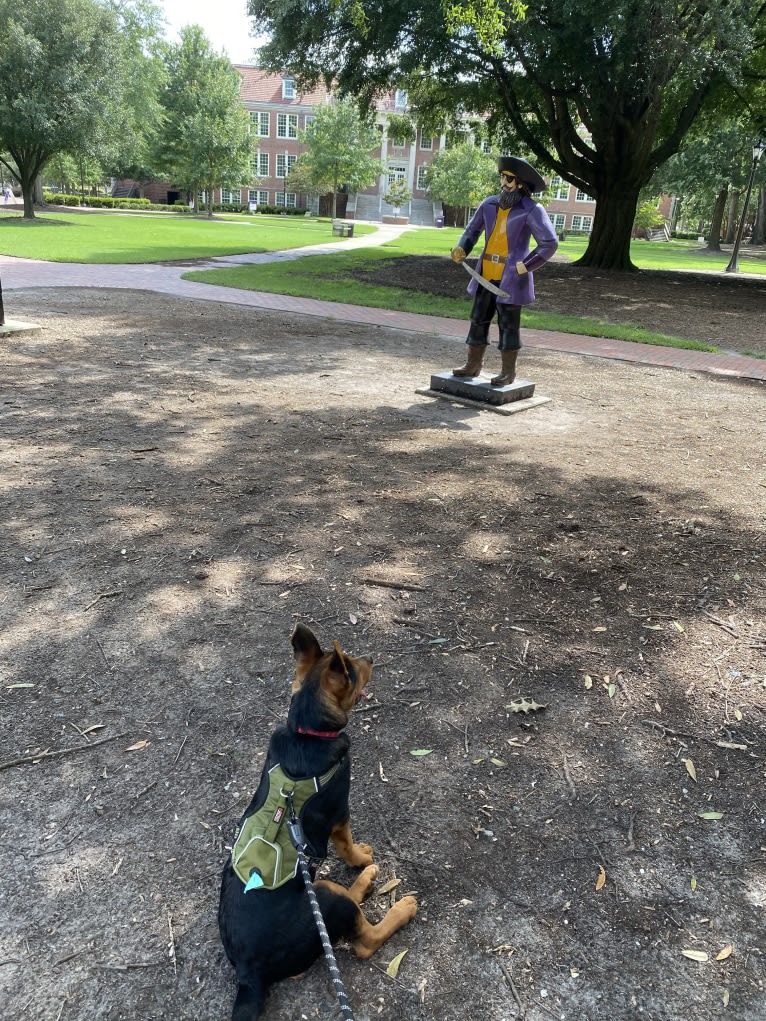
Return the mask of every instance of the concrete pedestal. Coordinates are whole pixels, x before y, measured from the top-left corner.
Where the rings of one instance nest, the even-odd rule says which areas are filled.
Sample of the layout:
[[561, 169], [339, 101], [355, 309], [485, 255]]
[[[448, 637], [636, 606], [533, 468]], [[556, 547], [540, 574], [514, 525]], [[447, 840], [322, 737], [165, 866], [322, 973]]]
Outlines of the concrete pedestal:
[[510, 414], [548, 403], [550, 398], [534, 396], [535, 384], [528, 380], [518, 378], [511, 384], [504, 386], [492, 386], [490, 382], [491, 376], [483, 374], [476, 377], [458, 377], [450, 372], [432, 374], [429, 389], [418, 389], [417, 393], [424, 395], [448, 399], [470, 406], [479, 405], [502, 414]]

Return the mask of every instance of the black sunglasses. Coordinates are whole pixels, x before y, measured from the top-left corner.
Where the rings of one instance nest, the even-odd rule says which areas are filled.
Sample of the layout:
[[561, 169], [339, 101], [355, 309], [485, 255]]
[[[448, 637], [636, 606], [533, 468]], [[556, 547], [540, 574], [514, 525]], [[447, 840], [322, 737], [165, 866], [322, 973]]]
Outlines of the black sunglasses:
[[518, 183], [518, 178], [514, 174], [502, 171], [501, 170], [500, 175], [501, 179], [504, 179], [510, 181], [517, 181]]

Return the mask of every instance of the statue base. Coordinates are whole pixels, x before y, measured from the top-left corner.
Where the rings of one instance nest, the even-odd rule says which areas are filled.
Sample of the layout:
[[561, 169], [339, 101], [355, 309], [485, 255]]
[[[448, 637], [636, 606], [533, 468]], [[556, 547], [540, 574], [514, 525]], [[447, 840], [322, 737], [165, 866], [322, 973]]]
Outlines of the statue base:
[[518, 378], [511, 384], [504, 386], [491, 386], [489, 375], [480, 375], [476, 377], [457, 377], [449, 371], [431, 375], [430, 388], [415, 390], [418, 394], [451, 400], [458, 403], [474, 407], [478, 406], [503, 414], [512, 414], [548, 403], [551, 398], [534, 396], [535, 386], [533, 382]]

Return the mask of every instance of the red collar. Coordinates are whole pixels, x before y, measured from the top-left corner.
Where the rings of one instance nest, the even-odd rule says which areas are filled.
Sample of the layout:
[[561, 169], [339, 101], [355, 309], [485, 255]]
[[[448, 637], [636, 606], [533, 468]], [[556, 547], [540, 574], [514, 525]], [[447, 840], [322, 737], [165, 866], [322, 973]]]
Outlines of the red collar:
[[295, 731], [299, 734], [311, 736], [328, 739], [333, 739], [340, 736], [340, 731], [321, 731], [305, 727], [296, 727]]

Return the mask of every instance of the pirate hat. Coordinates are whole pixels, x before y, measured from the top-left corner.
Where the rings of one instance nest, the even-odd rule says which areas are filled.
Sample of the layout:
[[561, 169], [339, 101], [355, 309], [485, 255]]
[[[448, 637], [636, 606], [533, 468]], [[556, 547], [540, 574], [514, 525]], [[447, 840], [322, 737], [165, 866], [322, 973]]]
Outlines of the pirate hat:
[[526, 161], [520, 158], [511, 156], [501, 156], [498, 161], [498, 171], [501, 172], [505, 171], [516, 175], [521, 181], [527, 185], [532, 192], [540, 192], [545, 190], [547, 186], [545, 181], [539, 173]]

